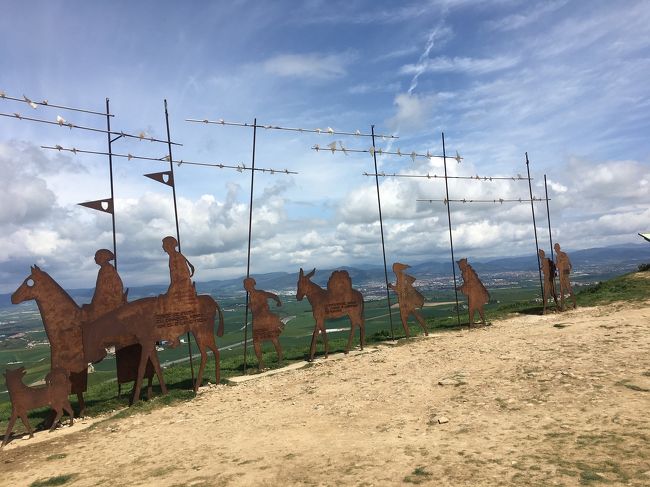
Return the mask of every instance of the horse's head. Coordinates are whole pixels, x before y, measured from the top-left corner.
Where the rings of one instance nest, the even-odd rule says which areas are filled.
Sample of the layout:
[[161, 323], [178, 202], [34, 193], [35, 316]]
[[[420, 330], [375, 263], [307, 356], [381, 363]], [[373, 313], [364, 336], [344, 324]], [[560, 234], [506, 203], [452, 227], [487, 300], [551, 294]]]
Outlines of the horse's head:
[[462, 270], [466, 268], [468, 264], [467, 263], [467, 258], [463, 258], [459, 260], [458, 259], [457, 263], [460, 269]]
[[299, 277], [297, 284], [297, 291], [296, 298], [299, 302], [303, 299], [307, 292], [309, 283], [311, 282], [310, 279], [315, 273], [315, 268], [310, 272], [308, 274], [304, 274], [303, 268], [300, 268]]
[[12, 294], [11, 299], [12, 304], [17, 304], [29, 300], [36, 299], [38, 282], [43, 274], [46, 274], [37, 266], [35, 265], [31, 267], [31, 273], [23, 282], [16, 291]]

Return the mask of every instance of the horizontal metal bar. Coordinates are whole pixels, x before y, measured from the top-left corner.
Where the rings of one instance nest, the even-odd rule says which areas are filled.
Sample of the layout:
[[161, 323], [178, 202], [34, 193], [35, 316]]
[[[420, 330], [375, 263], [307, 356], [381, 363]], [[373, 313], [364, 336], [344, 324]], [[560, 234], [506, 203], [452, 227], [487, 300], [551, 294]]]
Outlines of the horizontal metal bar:
[[[218, 163], [212, 163], [196, 162], [180, 160], [171, 160], [172, 163], [176, 163], [179, 167], [184, 164], [189, 165], [232, 169], [235, 169], [239, 172], [252, 169], [243, 164], [235, 165], [230, 165]], [[41, 148], [46, 149], [61, 151], [71, 152], [75, 154], [79, 153], [99, 155], [104, 155], [109, 156], [108, 152], [84, 150], [75, 148], [65, 148], [59, 145], [54, 146], [41, 146]], [[127, 154], [109, 153], [114, 157], [126, 158], [129, 160], [133, 159], [163, 162], [170, 162], [169, 156], [164, 156], [160, 158], [149, 157]], [[284, 174], [299, 174], [296, 172], [285, 169], [257, 168], [253, 170], [265, 173], [267, 172], [273, 174], [277, 173]]]
[[[483, 181], [508, 180], [518, 181], [521, 180], [527, 180], [529, 179], [520, 175], [509, 177], [502, 176], [504, 177], [487, 176], [481, 177], [477, 175], [475, 176], [447, 176], [447, 179], [461, 179]], [[392, 173], [392, 174], [383, 172], [381, 173], [370, 173], [364, 172], [363, 176], [369, 176], [407, 178], [415, 178], [438, 179], [445, 179], [444, 175], [429, 174], [423, 175], [413, 175]]]
[[500, 203], [498, 204], [507, 203], [527, 203], [532, 202], [551, 201], [551, 199], [541, 198], [537, 198], [533, 197], [533, 199], [500, 199], [485, 200], [469, 199], [418, 199], [415, 201], [422, 202], [427, 202], [431, 203], [436, 202], [442, 202], [446, 204], [450, 202], [467, 203]]
[[[312, 147], [312, 149], [318, 152], [323, 151], [330, 151], [331, 153], [340, 152], [347, 154], [348, 152], [359, 153], [368, 153], [371, 155], [375, 154], [380, 155], [389, 155], [408, 156], [414, 161], [416, 157], [433, 158], [445, 158], [445, 156], [441, 155], [432, 154], [428, 152], [424, 154], [413, 152], [407, 153], [399, 151], [394, 152], [392, 151], [386, 151], [380, 148], [371, 147], [368, 149], [349, 149], [342, 146], [339, 148], [331, 147], [332, 143], [325, 147], [321, 147], [317, 144]], [[459, 162], [464, 159], [457, 153], [456, 157], [446, 156], [447, 159], [454, 159]]]
[[[215, 121], [204, 119], [185, 119], [189, 122], [212, 124], [227, 126], [234, 126], [267, 129], [309, 133], [314, 133], [332, 135], [359, 136], [362, 137], [372, 137], [372, 134], [361, 133], [358, 130], [354, 132], [342, 132], [336, 131], [329, 127], [325, 129], [316, 128], [316, 129], [297, 128], [258, 124], [252, 124], [241, 122], [228, 122], [222, 119]], [[393, 135], [379, 135], [375, 134], [375, 137], [397, 139], [400, 137]]]
[[[0, 99], [3, 99], [21, 102], [31, 104], [72, 111], [96, 115], [106, 116], [107, 114], [104, 112], [100, 112], [83, 109], [76, 108], [53, 104], [49, 103], [46, 99], [40, 102], [34, 101], [28, 98], [23, 95], [23, 98], [19, 98], [13, 97], [7, 95], [2, 91], [0, 91]], [[111, 117], [115, 117], [112, 113], [107, 115]]]
[[[89, 131], [114, 135], [130, 138], [141, 140], [146, 140], [151, 142], [168, 143], [168, 141], [145, 136], [144, 134], [136, 135], [130, 134], [120, 131], [109, 131], [102, 129], [77, 125], [73, 124], [62, 119], [59, 121], [51, 121], [24, 116], [18, 113], [8, 114], [4, 113], [0, 113], [0, 116], [11, 118], [16, 118], [20, 120], [26, 120], [31, 121], [64, 127], [71, 129], [79, 129]], [[172, 145], [181, 146], [184, 144], [172, 142], [171, 142]]]

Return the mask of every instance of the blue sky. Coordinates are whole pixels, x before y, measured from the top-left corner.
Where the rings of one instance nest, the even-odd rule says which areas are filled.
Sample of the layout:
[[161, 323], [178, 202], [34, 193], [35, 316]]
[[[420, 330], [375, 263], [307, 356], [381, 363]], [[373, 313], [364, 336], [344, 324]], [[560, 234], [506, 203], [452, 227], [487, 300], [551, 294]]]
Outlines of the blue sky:
[[[101, 111], [110, 97], [114, 129], [165, 138], [163, 98], [169, 102], [172, 139], [184, 145], [174, 149], [175, 159], [250, 165], [252, 137], [250, 129], [188, 123], [187, 118], [252, 122], [284, 126], [368, 132], [373, 123], [377, 132], [400, 135], [398, 141], [377, 141], [385, 149], [440, 154], [442, 130], [450, 153], [464, 156], [462, 163], [448, 162], [451, 175], [510, 176], [525, 173], [524, 152], [530, 155], [534, 194], [543, 197], [543, 173], [548, 177], [553, 236], [566, 250], [637, 241], [636, 232], [649, 230], [649, 133], [650, 9], [647, 2], [472, 0], [329, 2], [216, 1], [212, 2], [17, 2], [6, 5], [0, 20], [0, 89], [8, 95]], [[106, 151], [106, 136], [0, 116], [0, 292], [12, 292], [37, 262], [66, 287], [92, 287], [95, 277], [94, 251], [112, 245], [110, 217], [75, 205], [110, 195], [106, 157], [58, 153], [39, 149], [42, 144]], [[297, 171], [298, 176], [256, 174], [251, 273], [382, 262], [374, 179], [362, 175], [373, 170], [370, 155], [315, 152], [310, 147], [340, 141], [347, 148], [368, 149], [371, 142], [364, 138], [258, 130], [256, 166]], [[183, 250], [197, 268], [198, 281], [245, 274], [250, 173], [184, 165], [175, 168]], [[142, 177], [144, 173], [166, 170], [162, 163], [118, 159], [115, 163], [115, 198], [120, 270], [126, 285], [164, 283], [168, 278], [161, 238], [175, 233], [170, 188]], [[417, 198], [444, 198], [444, 184], [439, 180], [381, 178], [388, 260], [408, 262], [448, 258], [448, 231], [444, 204], [416, 203]], [[535, 252], [529, 204], [480, 205], [452, 205], [452, 220], [457, 255], [475, 259]], [[450, 198], [526, 198], [529, 190], [524, 182], [450, 181]], [[55, 121], [57, 114], [76, 124], [105, 128], [105, 119], [0, 99], [0, 111]], [[380, 156], [380, 171], [414, 174], [443, 173], [440, 159]], [[166, 148], [156, 143], [119, 140], [114, 151], [158, 158], [166, 154]], [[540, 239], [548, 247], [544, 205], [537, 204]]]

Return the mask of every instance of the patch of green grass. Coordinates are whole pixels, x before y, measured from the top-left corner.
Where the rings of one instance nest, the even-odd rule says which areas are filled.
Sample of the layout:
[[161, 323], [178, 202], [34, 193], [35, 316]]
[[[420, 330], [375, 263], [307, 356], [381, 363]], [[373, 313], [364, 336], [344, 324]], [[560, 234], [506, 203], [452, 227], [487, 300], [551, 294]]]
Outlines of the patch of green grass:
[[63, 453], [59, 453], [61, 454], [54, 454], [47, 457], [46, 458], [47, 461], [56, 460], [62, 459], [67, 457], [67, 454]]
[[606, 304], [618, 301], [640, 301], [647, 300], [650, 295], [650, 280], [645, 275], [638, 273], [631, 273], [608, 280], [587, 288], [580, 290], [576, 295], [579, 306], [590, 306]]
[[406, 483], [418, 484], [423, 483], [429, 480], [432, 476], [431, 472], [426, 471], [424, 467], [416, 467], [410, 475], [407, 476], [402, 480]]
[[64, 485], [74, 478], [78, 474], [67, 474], [63, 475], [59, 475], [48, 479], [40, 480], [35, 481], [30, 484], [30, 487], [36, 487], [57, 486]]

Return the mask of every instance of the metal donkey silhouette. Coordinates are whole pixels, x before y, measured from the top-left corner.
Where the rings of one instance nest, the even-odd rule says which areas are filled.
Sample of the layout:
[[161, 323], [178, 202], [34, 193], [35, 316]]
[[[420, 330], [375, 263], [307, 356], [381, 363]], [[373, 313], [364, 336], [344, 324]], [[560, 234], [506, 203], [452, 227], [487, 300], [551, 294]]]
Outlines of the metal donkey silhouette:
[[360, 348], [363, 349], [365, 340], [364, 302], [362, 294], [357, 290], [353, 289], [350, 277], [347, 271], [334, 271], [328, 281], [326, 290], [309, 280], [314, 276], [316, 268], [307, 274], [300, 268], [296, 297], [299, 302], [306, 296], [312, 307], [312, 311], [315, 322], [311, 343], [309, 360], [312, 361], [315, 353], [317, 332], [321, 334], [324, 344], [326, 358], [329, 352], [325, 323], [326, 319], [338, 318], [347, 315], [351, 323], [350, 333], [345, 353], [348, 353], [351, 348], [355, 327], [359, 327], [360, 337]]

